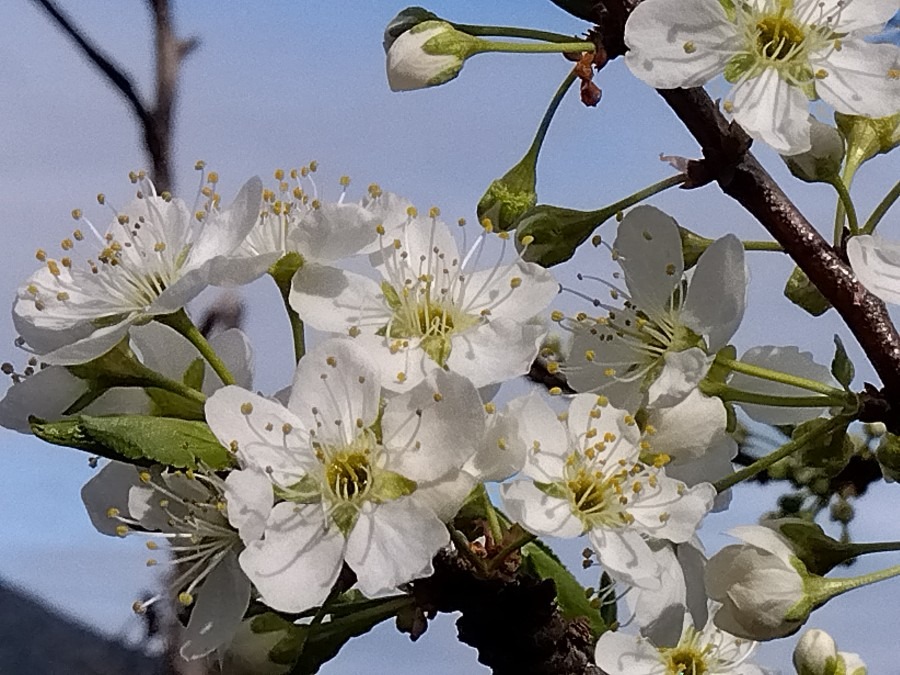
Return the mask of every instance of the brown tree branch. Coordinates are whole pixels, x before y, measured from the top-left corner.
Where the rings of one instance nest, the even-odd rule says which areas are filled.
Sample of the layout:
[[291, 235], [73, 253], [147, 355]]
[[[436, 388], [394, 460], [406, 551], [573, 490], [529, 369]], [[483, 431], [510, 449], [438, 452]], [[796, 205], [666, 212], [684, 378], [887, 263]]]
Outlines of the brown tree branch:
[[152, 105], [142, 99], [131, 77], [116, 63], [102, 52], [53, 0], [30, 0], [48, 14], [58, 26], [74, 41], [78, 48], [128, 102], [141, 127], [144, 146], [152, 165], [151, 176], [159, 191], [171, 189], [173, 181], [171, 162], [174, 113], [177, 96], [179, 71], [182, 62], [200, 43], [194, 38], [179, 40], [174, 32], [169, 0], [146, 0], [154, 20], [156, 63], [156, 97]]

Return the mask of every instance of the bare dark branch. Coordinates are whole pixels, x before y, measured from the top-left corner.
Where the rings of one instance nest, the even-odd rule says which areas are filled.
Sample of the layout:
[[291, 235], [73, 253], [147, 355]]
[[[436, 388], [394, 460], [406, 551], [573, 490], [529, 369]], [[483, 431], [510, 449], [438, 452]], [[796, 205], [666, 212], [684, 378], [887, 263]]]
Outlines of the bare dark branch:
[[114, 87], [118, 89], [131, 106], [143, 126], [150, 123], [151, 115], [150, 110], [141, 99], [130, 77], [115, 63], [101, 52], [60, 8], [51, 0], [30, 0], [37, 6], [44, 10], [54, 21], [76, 44], [85, 55], [106, 77]]

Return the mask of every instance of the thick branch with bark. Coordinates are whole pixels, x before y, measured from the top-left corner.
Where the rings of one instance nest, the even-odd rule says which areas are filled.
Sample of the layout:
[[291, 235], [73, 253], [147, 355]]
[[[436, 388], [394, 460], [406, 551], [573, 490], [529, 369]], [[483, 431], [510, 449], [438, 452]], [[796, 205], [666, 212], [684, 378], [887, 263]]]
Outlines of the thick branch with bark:
[[467, 563], [455, 553], [442, 552], [434, 559], [435, 572], [432, 577], [414, 583], [414, 591], [418, 604], [427, 613], [460, 611], [462, 615], [457, 622], [459, 640], [478, 650], [480, 662], [488, 666], [498, 675], [600, 675], [601, 671], [594, 665], [593, 640], [589, 626], [563, 617], [555, 603], [555, 589], [552, 581], [540, 581], [524, 575], [508, 578], [482, 579], [475, 575]]
[[131, 76], [118, 64], [95, 44], [53, 0], [31, 0], [34, 4], [41, 8], [63, 32], [71, 38], [77, 47], [123, 97], [129, 104], [142, 129], [142, 138], [152, 166], [151, 177], [159, 190], [171, 189], [173, 180], [171, 168], [172, 129], [178, 86], [178, 78], [181, 62], [200, 43], [194, 38], [180, 40], [174, 33], [170, 11], [169, 0], [146, 0], [154, 18], [156, 58], [156, 95], [154, 104], [149, 103], [142, 98]]

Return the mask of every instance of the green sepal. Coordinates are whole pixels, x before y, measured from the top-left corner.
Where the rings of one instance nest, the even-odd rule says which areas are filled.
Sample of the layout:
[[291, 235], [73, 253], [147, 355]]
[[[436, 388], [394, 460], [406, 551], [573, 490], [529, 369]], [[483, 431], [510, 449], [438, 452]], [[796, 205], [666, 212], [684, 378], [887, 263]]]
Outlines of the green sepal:
[[[835, 475], [845, 467], [851, 456], [855, 451], [855, 446], [852, 440], [847, 434], [848, 417], [847, 424], [837, 428], [826, 436], [817, 438], [813, 444], [804, 446], [797, 456], [797, 460], [801, 466], [825, 470], [830, 475]], [[817, 429], [829, 424], [831, 420], [823, 418], [817, 418], [797, 425], [791, 435], [793, 440], [813, 432]]]
[[297, 503], [308, 504], [321, 502], [322, 496], [322, 488], [318, 481], [311, 475], [307, 474], [294, 484], [284, 487], [275, 485], [274, 490], [275, 496], [280, 499]]
[[786, 518], [771, 522], [767, 525], [774, 529], [790, 541], [794, 553], [803, 563], [809, 572], [823, 576], [836, 567], [854, 556], [854, 544], [843, 543], [827, 535], [819, 525], [814, 522], [799, 518]]
[[831, 365], [831, 371], [835, 378], [845, 389], [849, 391], [849, 387], [853, 380], [855, 375], [855, 369], [853, 363], [849, 358], [841, 340], [838, 335], [834, 335], [835, 353]]
[[297, 252], [289, 252], [270, 266], [268, 273], [272, 276], [279, 288], [289, 286], [295, 274], [304, 265], [304, 259], [302, 255]]
[[398, 310], [401, 306], [401, 301], [398, 293], [391, 284], [386, 281], [382, 281], [381, 286], [381, 290], [386, 302], [392, 311]]
[[685, 270], [689, 269], [695, 266], [699, 258], [713, 242], [711, 238], [704, 237], [682, 226], [678, 226], [679, 233], [681, 241]]
[[389, 22], [384, 31], [383, 38], [383, 47], [386, 54], [395, 41], [404, 33], [421, 23], [428, 21], [440, 20], [439, 16], [421, 7], [413, 6], [402, 10]]
[[427, 355], [435, 362], [442, 367], [444, 367], [450, 355], [452, 347], [451, 341], [448, 336], [438, 335], [432, 335], [424, 337], [420, 342], [420, 346]]
[[896, 482], [900, 482], [900, 438], [893, 434], [885, 432], [876, 451], [876, 457], [883, 475], [887, 478]]
[[549, 496], [561, 499], [568, 499], [568, 494], [562, 486], [558, 483], [547, 483], [536, 481], [533, 482], [534, 486], [543, 493]]
[[[519, 220], [516, 229], [516, 246], [522, 250], [523, 257], [526, 261], [536, 263], [544, 267], [551, 267], [566, 261], [572, 257], [579, 246], [587, 240], [599, 226], [615, 215], [614, 210], [584, 211], [544, 204], [539, 204], [524, 213]], [[522, 239], [529, 236], [534, 239], [526, 248], [522, 249]]]
[[757, 58], [755, 55], [748, 53], [740, 53], [731, 57], [726, 64], [724, 71], [724, 76], [727, 81], [732, 84], [736, 82], [744, 76], [756, 66]]
[[[618, 607], [614, 594], [610, 593], [608, 600], [600, 605], [599, 610], [600, 616], [606, 627], [613, 627], [617, 622], [617, 611]], [[601, 575], [599, 586], [601, 593], [612, 588], [615, 583], [605, 570]]]
[[819, 316], [831, 308], [831, 303], [827, 300], [799, 267], [795, 267], [785, 286], [784, 295], [792, 302], [814, 316]]
[[521, 548], [522, 565], [528, 572], [541, 579], [549, 579], [553, 581], [556, 588], [557, 602], [564, 617], [568, 619], [586, 618], [595, 636], [601, 635], [609, 626], [603, 619], [599, 610], [591, 605], [584, 588], [546, 545], [534, 540]]
[[341, 502], [334, 506], [331, 512], [331, 518], [342, 534], [346, 537], [348, 537], [358, 517], [359, 513], [358, 509], [354, 504], [347, 502]]
[[493, 181], [479, 201], [477, 207], [477, 215], [480, 222], [485, 218], [489, 218], [494, 228], [500, 231], [508, 231], [514, 229], [522, 215], [537, 205], [535, 154], [530, 150], [522, 159], [500, 178]]
[[417, 483], [414, 481], [394, 472], [386, 470], [378, 470], [375, 475], [375, 482], [373, 488], [373, 496], [384, 501], [394, 500], [411, 494], [417, 489]]
[[227, 468], [233, 465], [231, 457], [204, 422], [140, 415], [122, 415], [118, 416], [80, 416], [55, 422], [47, 422], [33, 418], [29, 420], [33, 433], [41, 439], [53, 444], [81, 449], [102, 456], [132, 463], [157, 463], [177, 468], [196, 468], [199, 462], [214, 470]]

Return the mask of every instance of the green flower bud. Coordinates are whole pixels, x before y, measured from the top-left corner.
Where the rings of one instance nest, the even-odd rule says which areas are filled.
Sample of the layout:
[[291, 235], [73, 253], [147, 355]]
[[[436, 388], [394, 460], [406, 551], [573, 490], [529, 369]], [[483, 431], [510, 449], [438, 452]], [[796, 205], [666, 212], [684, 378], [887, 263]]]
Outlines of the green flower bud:
[[867, 675], [868, 671], [866, 666], [858, 654], [842, 652], [838, 652], [839, 667], [838, 672], [842, 675]]
[[549, 205], [538, 205], [528, 211], [520, 218], [516, 230], [517, 245], [523, 252], [523, 258], [527, 261], [536, 263], [545, 267], [550, 267], [566, 261], [571, 258], [578, 247], [591, 236], [595, 229], [615, 214], [604, 209], [588, 212]]
[[844, 142], [843, 138], [836, 128], [820, 122], [811, 116], [810, 120], [811, 128], [811, 148], [807, 151], [799, 154], [782, 157], [792, 174], [801, 180], [812, 183], [817, 182], [832, 182], [839, 177], [845, 153]]
[[889, 152], [900, 143], [900, 113], [885, 118], [870, 118], [839, 113], [835, 113], [835, 120], [838, 128], [846, 140], [847, 154], [847, 162], [849, 166], [857, 167], [877, 155]]
[[478, 203], [477, 214], [480, 220], [486, 218], [490, 219], [495, 229], [505, 231], [515, 228], [518, 220], [537, 204], [535, 157], [530, 151], [501, 178], [493, 181]]
[[795, 647], [792, 660], [798, 675], [838, 675], [838, 655], [835, 641], [824, 631], [817, 629], [812, 629], [805, 632]]
[[437, 20], [428, 20], [417, 24], [394, 39], [387, 52], [387, 74], [390, 87], [393, 91], [414, 90], [443, 84], [457, 77], [466, 59], [484, 49], [485, 41], [458, 30], [449, 23]]

